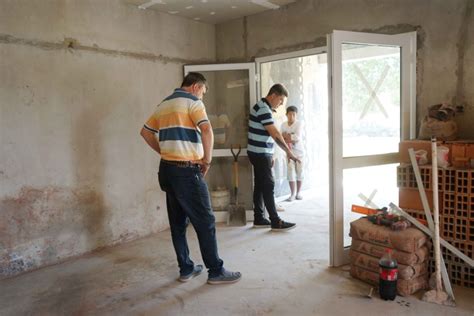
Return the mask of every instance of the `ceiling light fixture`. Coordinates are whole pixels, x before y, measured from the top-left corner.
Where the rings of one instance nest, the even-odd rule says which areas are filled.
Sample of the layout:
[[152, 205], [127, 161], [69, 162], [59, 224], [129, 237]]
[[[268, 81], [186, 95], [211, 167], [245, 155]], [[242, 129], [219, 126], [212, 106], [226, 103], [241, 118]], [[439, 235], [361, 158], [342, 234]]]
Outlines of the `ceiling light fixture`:
[[160, 0], [153, 0], [149, 1], [138, 6], [139, 9], [143, 9], [144, 10], [156, 4], [167, 4], [164, 1]]
[[188, 10], [193, 8], [193, 6], [191, 5], [184, 8]]
[[210, 12], [210, 15], [215, 15], [217, 13], [213, 11], [214, 12]]
[[271, 9], [278, 9], [281, 7], [278, 5], [274, 4], [269, 1], [265, 0], [250, 0], [250, 2], [260, 6], [265, 7]]

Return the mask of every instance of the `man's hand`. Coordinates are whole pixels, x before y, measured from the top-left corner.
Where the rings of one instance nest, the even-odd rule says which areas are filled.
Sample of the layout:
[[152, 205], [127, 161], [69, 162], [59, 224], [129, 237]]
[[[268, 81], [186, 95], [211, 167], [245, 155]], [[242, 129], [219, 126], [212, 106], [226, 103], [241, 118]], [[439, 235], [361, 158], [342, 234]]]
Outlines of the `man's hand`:
[[210, 168], [210, 162], [205, 161], [203, 157], [203, 159], [194, 161], [192, 162], [199, 165], [201, 173], [204, 175], [202, 176], [206, 176], [207, 173]]
[[148, 130], [144, 128], [143, 127], [140, 133], [140, 134], [144, 139], [149, 146], [159, 154], [161, 153], [161, 150], [158, 142], [155, 136], [155, 134]]
[[296, 157], [291, 150], [287, 152], [287, 155], [288, 159], [294, 160], [295, 162], [299, 162], [300, 164], [301, 160]]
[[283, 132], [282, 135], [286, 143], [291, 143], [291, 135], [289, 133]]

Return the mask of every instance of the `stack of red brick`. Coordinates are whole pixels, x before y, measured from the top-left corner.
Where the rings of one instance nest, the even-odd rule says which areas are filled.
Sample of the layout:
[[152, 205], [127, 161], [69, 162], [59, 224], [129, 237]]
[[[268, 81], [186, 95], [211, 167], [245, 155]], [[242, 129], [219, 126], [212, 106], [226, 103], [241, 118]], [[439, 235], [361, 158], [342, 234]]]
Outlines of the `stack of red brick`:
[[[450, 149], [449, 159], [451, 167], [438, 169], [440, 228], [440, 236], [457, 248], [470, 258], [474, 259], [474, 167], [470, 167], [474, 161], [474, 144], [467, 142], [453, 142], [442, 144]], [[429, 166], [420, 166], [421, 176], [431, 211], [433, 207], [432, 175], [431, 164], [431, 141], [405, 141], [400, 143], [400, 165], [397, 169], [397, 184], [399, 188], [399, 206], [415, 218], [426, 220], [414, 173], [410, 163], [408, 152], [409, 148], [426, 150], [429, 154]], [[474, 270], [456, 256], [442, 247], [445, 261], [451, 282], [458, 285], [474, 288]]]

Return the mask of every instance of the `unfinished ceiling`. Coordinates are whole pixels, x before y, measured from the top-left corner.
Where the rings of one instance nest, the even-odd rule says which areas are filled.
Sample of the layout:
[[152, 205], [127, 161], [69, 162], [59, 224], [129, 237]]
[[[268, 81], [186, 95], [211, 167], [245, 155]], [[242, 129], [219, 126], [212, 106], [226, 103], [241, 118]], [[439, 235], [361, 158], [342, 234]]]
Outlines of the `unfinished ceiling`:
[[234, 19], [259, 13], [265, 11], [279, 9], [281, 6], [296, 2], [296, 0], [125, 0], [126, 3], [136, 5], [138, 9], [149, 10], [154, 10], [195, 20], [211, 24], [215, 24], [220, 23]]

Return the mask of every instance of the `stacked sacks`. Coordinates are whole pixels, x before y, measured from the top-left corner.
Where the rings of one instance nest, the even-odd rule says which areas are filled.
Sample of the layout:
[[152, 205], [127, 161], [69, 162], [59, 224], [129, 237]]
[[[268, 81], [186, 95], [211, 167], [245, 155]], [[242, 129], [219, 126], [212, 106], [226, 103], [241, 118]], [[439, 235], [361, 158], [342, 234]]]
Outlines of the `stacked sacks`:
[[401, 231], [394, 231], [387, 227], [376, 225], [368, 221], [367, 218], [362, 218], [351, 223], [350, 235], [352, 238], [352, 243], [350, 251], [351, 275], [354, 277], [375, 285], [379, 285], [379, 260], [384, 255], [386, 247], [393, 249], [392, 254], [392, 258], [396, 259], [398, 264], [398, 274], [397, 291], [400, 296], [408, 296], [422, 289], [426, 289], [428, 285], [429, 243], [426, 235], [419, 230], [411, 227]]

